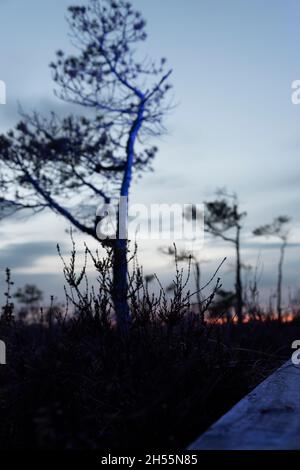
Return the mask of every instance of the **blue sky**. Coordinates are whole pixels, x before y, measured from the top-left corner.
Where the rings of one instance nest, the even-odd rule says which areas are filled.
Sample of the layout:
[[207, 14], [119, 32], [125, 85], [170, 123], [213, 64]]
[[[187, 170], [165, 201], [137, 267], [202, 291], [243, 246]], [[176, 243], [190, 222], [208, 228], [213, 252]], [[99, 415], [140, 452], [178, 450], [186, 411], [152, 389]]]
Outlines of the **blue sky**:
[[[134, 5], [142, 11], [148, 23], [147, 53], [155, 58], [165, 56], [174, 70], [173, 79], [175, 98], [178, 105], [166, 122], [170, 133], [157, 141], [160, 150], [155, 163], [155, 172], [146, 176], [133, 186], [132, 197], [135, 202], [200, 202], [211, 196], [216, 187], [225, 187], [238, 193], [243, 207], [249, 213], [245, 224], [243, 257], [246, 263], [255, 264], [259, 251], [263, 262], [262, 284], [265, 291], [275, 284], [275, 266], [277, 262], [277, 248], [252, 238], [251, 231], [256, 225], [268, 222], [276, 215], [287, 214], [293, 217], [292, 246], [288, 251], [285, 267], [285, 284], [297, 290], [299, 274], [300, 226], [298, 203], [299, 197], [300, 107], [291, 103], [291, 82], [300, 78], [300, 3], [296, 0], [251, 0], [148, 0], [134, 0]], [[54, 57], [55, 50], [69, 48], [65, 18], [66, 6], [75, 3], [64, 0], [0, 0], [0, 78], [7, 83], [7, 106], [0, 106], [0, 132], [12, 126], [17, 118], [17, 100], [27, 109], [38, 109], [45, 113], [62, 105], [53, 98], [53, 85], [48, 65]], [[58, 289], [60, 282], [56, 272], [61, 268], [51, 244], [61, 241], [67, 248], [68, 240], [65, 222], [50, 214], [45, 214], [38, 218], [1, 223], [0, 230], [3, 252], [1, 267], [10, 260], [18, 282], [28, 281], [30, 276], [49, 292]], [[228, 267], [223, 269], [224, 283], [229, 286], [231, 282], [230, 265], [233, 253], [226, 245], [207, 240], [202, 256], [212, 261], [207, 266], [208, 273], [223, 255], [229, 256]], [[141, 258], [147, 272], [158, 271], [166, 279], [170, 268], [170, 261], [161, 257], [154, 245], [146, 244], [141, 247]], [[23, 252], [13, 249], [18, 244], [25, 244]]]

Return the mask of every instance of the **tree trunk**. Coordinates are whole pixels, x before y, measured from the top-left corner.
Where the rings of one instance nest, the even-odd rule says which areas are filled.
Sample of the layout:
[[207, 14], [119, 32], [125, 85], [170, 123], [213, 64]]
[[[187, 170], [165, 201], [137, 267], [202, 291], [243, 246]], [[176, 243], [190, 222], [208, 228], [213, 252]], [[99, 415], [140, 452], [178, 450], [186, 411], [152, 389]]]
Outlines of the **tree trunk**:
[[127, 239], [116, 239], [113, 249], [113, 269], [112, 292], [112, 298], [116, 315], [118, 328], [124, 333], [127, 333], [130, 322], [130, 312], [128, 302], [128, 285], [127, 248]]
[[278, 267], [278, 271], [277, 290], [277, 307], [278, 321], [281, 322], [282, 318], [282, 273], [284, 257], [284, 253], [286, 245], [286, 242], [284, 241], [281, 246], [280, 251], [280, 255]]
[[237, 228], [236, 245], [236, 281], [235, 285], [236, 295], [236, 313], [238, 318], [238, 322], [242, 324], [243, 318], [243, 293], [241, 275], [241, 269], [240, 248], [240, 227]]
[[126, 162], [125, 169], [121, 186], [120, 195], [119, 208], [117, 216], [117, 229], [116, 238], [114, 246], [113, 273], [113, 283], [112, 296], [119, 329], [126, 333], [130, 323], [130, 311], [128, 303], [128, 267], [127, 254], [128, 244], [127, 235], [128, 213], [128, 203], [129, 191], [131, 183], [135, 152], [134, 147], [139, 132], [142, 125], [145, 106], [144, 98], [142, 96], [139, 106], [137, 116], [130, 130], [126, 147]]

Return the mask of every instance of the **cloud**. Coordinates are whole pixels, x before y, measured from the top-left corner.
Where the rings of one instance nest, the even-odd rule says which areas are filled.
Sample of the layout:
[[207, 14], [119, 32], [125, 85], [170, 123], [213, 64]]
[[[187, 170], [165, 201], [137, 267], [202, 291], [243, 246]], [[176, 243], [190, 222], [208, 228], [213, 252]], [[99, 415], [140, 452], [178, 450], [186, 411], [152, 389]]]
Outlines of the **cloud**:
[[[269, 249], [273, 250], [274, 249], [280, 249], [282, 243], [278, 242], [246, 242], [244, 243], [243, 244], [243, 248], [246, 249], [262, 250]], [[299, 248], [300, 247], [300, 243], [298, 242], [291, 242], [287, 245], [287, 249], [295, 248]]]
[[11, 269], [29, 268], [36, 265], [38, 261], [42, 258], [46, 256], [57, 255], [55, 242], [28, 242], [20, 244], [9, 244], [0, 250], [0, 269], [10, 268]]
[[20, 114], [20, 110], [29, 115], [34, 111], [37, 111], [42, 117], [49, 117], [50, 112], [54, 112], [61, 118], [71, 115], [84, 116], [89, 117], [93, 115], [93, 111], [78, 105], [63, 102], [57, 98], [49, 99], [46, 97], [34, 97], [36, 98], [23, 97], [20, 101], [16, 100], [9, 100], [5, 106], [1, 107], [0, 111], [1, 113], [1, 123], [0, 132], [4, 132], [15, 126], [23, 118]]

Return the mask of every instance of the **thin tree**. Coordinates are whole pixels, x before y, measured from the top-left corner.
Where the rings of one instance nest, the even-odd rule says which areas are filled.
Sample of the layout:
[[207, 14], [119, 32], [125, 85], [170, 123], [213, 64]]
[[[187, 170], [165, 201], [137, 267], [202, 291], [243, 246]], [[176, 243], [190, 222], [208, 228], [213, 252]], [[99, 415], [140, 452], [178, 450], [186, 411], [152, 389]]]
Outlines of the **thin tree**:
[[278, 321], [281, 322], [282, 318], [282, 291], [283, 271], [283, 267], [285, 252], [288, 242], [288, 238], [290, 230], [288, 225], [292, 219], [287, 216], [279, 216], [274, 219], [272, 223], [261, 226], [255, 229], [252, 233], [256, 236], [263, 236], [268, 237], [273, 236], [279, 238], [280, 242], [280, 252], [278, 264], [277, 291], [277, 309]]
[[119, 326], [126, 329], [130, 319], [128, 302], [127, 265], [128, 243], [126, 234], [127, 218], [127, 203], [133, 176], [150, 167], [158, 148], [149, 145], [148, 140], [164, 132], [163, 119], [170, 106], [165, 99], [170, 86], [168, 82], [171, 70], [166, 70], [166, 59], [161, 59], [158, 64], [147, 59], [140, 60], [136, 50], [137, 46], [146, 39], [145, 22], [140, 13], [134, 10], [129, 2], [122, 0], [88, 0], [87, 6], [70, 6], [68, 20], [73, 44], [76, 48], [74, 55], [67, 55], [62, 51], [58, 51], [56, 61], [51, 64], [54, 80], [57, 84], [56, 95], [66, 102], [81, 106], [85, 112], [79, 117], [72, 115], [62, 119], [53, 113], [46, 119], [35, 113], [31, 115], [22, 114], [22, 120], [14, 130], [0, 137], [0, 162], [1, 200], [4, 211], [9, 208], [8, 213], [25, 208], [36, 212], [49, 209], [62, 216], [80, 231], [98, 240], [97, 225], [101, 216], [96, 216], [98, 206], [112, 203], [112, 198], [122, 198], [126, 201], [121, 210], [117, 207], [115, 225], [115, 237], [101, 240], [102, 245], [111, 247], [113, 259], [113, 279], [112, 296]]
[[221, 239], [233, 245], [235, 250], [235, 284], [236, 306], [236, 312], [239, 322], [242, 322], [243, 318], [243, 292], [242, 277], [241, 273], [242, 269], [241, 254], [241, 238], [242, 222], [248, 213], [240, 211], [238, 198], [236, 194], [230, 194], [224, 190], [222, 190], [217, 192], [217, 199], [205, 203], [205, 216], [204, 221], [205, 227], [205, 231], [213, 236]]

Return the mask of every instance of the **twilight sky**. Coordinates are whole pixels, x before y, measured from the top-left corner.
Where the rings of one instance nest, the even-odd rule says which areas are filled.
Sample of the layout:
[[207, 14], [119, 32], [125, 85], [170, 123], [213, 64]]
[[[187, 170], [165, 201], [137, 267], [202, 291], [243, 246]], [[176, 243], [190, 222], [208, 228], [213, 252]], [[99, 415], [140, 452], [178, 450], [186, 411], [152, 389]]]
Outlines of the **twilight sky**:
[[[275, 215], [286, 214], [293, 217], [291, 246], [288, 250], [285, 265], [285, 286], [295, 291], [299, 285], [300, 220], [299, 213], [299, 197], [300, 107], [291, 103], [291, 82], [300, 78], [300, 3], [296, 0], [251, 0], [163, 0], [133, 0], [134, 5], [141, 10], [148, 23], [147, 53], [154, 58], [165, 56], [174, 70], [173, 81], [177, 107], [167, 121], [169, 134], [157, 141], [160, 151], [155, 162], [155, 171], [133, 185], [132, 200], [140, 203], [189, 202], [200, 203], [211, 196], [217, 187], [225, 187], [238, 193], [243, 209], [248, 211], [243, 238], [243, 261], [248, 264], [255, 264], [259, 255], [261, 262], [261, 285], [265, 296], [275, 283], [278, 245], [272, 241], [254, 240], [250, 232], [256, 225], [269, 222]], [[66, 6], [77, 2], [64, 0], [0, 0], [0, 78], [7, 84], [7, 106], [0, 106], [0, 133], [16, 123], [18, 101], [28, 110], [37, 109], [44, 113], [52, 109], [68, 113], [69, 109], [53, 97], [53, 84], [48, 66], [57, 49], [70, 49], [65, 18]], [[66, 222], [51, 214], [46, 213], [38, 217], [0, 223], [1, 248], [0, 255], [0, 268], [11, 266], [16, 283], [35, 282], [46, 291], [47, 295], [61, 293], [60, 264], [55, 251], [55, 243], [60, 242], [66, 251], [69, 245]], [[206, 240], [201, 256], [212, 261], [204, 266], [207, 277], [224, 255], [229, 258], [222, 272], [225, 287], [230, 287], [232, 280], [231, 267], [233, 251], [223, 243]], [[161, 256], [153, 243], [143, 243], [140, 258], [146, 272], [158, 272], [165, 281], [172, 267], [170, 260]]]

